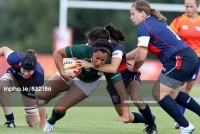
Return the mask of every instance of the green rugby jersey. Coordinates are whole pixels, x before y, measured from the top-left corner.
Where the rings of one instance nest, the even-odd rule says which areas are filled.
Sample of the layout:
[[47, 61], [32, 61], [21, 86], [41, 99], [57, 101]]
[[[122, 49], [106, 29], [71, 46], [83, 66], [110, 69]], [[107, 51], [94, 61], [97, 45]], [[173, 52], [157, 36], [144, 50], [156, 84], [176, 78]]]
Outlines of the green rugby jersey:
[[[88, 45], [84, 44], [79, 44], [81, 45], [74, 45], [66, 47], [66, 54], [68, 58], [75, 58], [83, 60], [87, 60], [87, 61], [91, 62], [92, 58], [92, 47]], [[88, 69], [82, 68], [82, 72], [77, 76], [81, 81], [89, 83], [95, 81], [105, 74], [103, 72], [93, 69]], [[104, 75], [107, 75], [110, 80], [114, 83], [119, 81], [122, 80], [121, 74], [118, 72], [113, 74], [111, 73], [107, 73]], [[105, 64], [109, 64], [111, 60], [110, 57], [106, 60]]]

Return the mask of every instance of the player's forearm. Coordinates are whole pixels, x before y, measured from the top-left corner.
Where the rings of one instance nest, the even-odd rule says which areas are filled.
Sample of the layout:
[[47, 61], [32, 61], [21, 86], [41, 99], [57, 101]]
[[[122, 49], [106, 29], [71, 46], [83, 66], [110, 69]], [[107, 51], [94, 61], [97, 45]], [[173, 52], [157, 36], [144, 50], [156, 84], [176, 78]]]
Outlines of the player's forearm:
[[137, 50], [136, 57], [135, 55], [135, 60], [133, 68], [133, 70], [131, 71], [135, 72], [143, 65], [147, 57], [147, 54], [148, 52], [146, 47], [138, 47]]
[[144, 61], [138, 61], [137, 63], [136, 61], [132, 70], [133, 72], [137, 72], [139, 69], [144, 63]]
[[122, 56], [121, 58], [115, 57], [113, 57], [110, 64], [106, 64], [96, 69], [106, 73], [116, 73], [117, 72], [122, 60]]
[[92, 68], [106, 73], [116, 73], [118, 70], [118, 66], [116, 66], [118, 65], [114, 66], [110, 64], [105, 64], [107, 65], [104, 65], [98, 68], [94, 68], [94, 67]]
[[58, 52], [60, 51], [54, 51], [53, 55], [54, 57], [54, 61], [57, 68], [60, 74], [63, 74], [64, 73], [63, 64], [63, 56]]
[[135, 49], [130, 52], [126, 54], [126, 60], [130, 60], [135, 59], [136, 55], [136, 49]]

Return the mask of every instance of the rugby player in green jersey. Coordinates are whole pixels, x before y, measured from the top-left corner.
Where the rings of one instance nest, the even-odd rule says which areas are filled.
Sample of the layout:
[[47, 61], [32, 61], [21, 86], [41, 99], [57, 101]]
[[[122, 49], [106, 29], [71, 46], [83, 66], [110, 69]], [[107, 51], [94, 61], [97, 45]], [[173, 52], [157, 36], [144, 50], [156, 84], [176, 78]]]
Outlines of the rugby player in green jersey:
[[[68, 91], [57, 103], [52, 112], [50, 119], [46, 122], [45, 127], [43, 131], [46, 132], [50, 132], [52, 131], [57, 120], [61, 119], [65, 114], [68, 109], [88, 97], [91, 96], [93, 92], [97, 89], [100, 84], [100, 78], [104, 73], [100, 71], [93, 69], [86, 69], [82, 68], [82, 72], [78, 76], [74, 78], [70, 75], [66, 75], [63, 68], [63, 58], [72, 58], [83, 59], [93, 63], [96, 68], [106, 64], [110, 63], [110, 58], [112, 51], [113, 47], [111, 43], [107, 40], [103, 39], [98, 39], [91, 44], [93, 45], [85, 45], [87, 44], [69, 46], [55, 51], [54, 54], [55, 63], [59, 72], [59, 75], [63, 78], [61, 79], [57, 76], [58, 80], [62, 80], [59, 84], [52, 84], [51, 92], [43, 92], [37, 93], [39, 99], [46, 100], [52, 99], [54, 97], [58, 94], [64, 91]], [[126, 90], [125, 92], [125, 87], [122, 80], [121, 74], [118, 72], [116, 73], [110, 73], [104, 74], [110, 78], [119, 94], [122, 102], [126, 102], [124, 101], [129, 99]], [[127, 122], [129, 119], [129, 108], [127, 103], [123, 103], [122, 110], [122, 114], [117, 121]]]

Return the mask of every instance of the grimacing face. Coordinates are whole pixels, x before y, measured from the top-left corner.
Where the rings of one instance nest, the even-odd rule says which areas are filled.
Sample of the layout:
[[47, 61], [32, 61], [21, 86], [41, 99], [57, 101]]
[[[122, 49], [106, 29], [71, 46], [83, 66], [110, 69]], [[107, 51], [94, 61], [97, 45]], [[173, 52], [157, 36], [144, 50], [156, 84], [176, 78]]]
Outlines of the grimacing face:
[[31, 77], [35, 71], [33, 70], [26, 70], [21, 67], [21, 74], [24, 79], [27, 79]]
[[93, 64], [95, 68], [97, 68], [105, 64], [105, 60], [106, 61], [108, 57], [108, 53], [104, 52], [104, 53], [100, 51], [95, 51], [97, 52], [93, 52], [92, 59], [92, 64]]

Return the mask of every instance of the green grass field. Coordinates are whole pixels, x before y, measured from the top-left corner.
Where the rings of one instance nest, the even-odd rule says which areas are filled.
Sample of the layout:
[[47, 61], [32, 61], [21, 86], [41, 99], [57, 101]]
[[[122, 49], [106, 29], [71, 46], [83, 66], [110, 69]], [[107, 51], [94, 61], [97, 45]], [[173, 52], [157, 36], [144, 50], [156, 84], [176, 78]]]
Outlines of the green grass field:
[[[143, 130], [145, 125], [141, 124], [125, 124], [115, 121], [118, 117], [113, 107], [85, 107], [75, 107], [70, 109], [66, 114], [64, 118], [57, 122], [53, 134], [144, 134]], [[38, 126], [32, 128], [28, 127], [25, 121], [24, 116], [24, 112], [22, 107], [14, 108], [15, 120], [17, 127], [14, 129], [8, 129], [4, 127], [5, 119], [2, 110], [0, 110], [0, 133], [13, 134], [41, 134], [42, 132], [41, 128]], [[156, 116], [156, 123], [158, 128], [159, 134], [177, 134], [179, 131], [172, 128], [174, 122], [172, 118], [167, 115], [160, 107], [151, 107], [152, 111]], [[194, 134], [200, 134], [200, 119], [197, 115], [193, 113], [186, 109], [185, 117], [195, 126], [196, 130], [195, 129]], [[195, 86], [190, 94], [200, 103], [200, 86]], [[47, 107], [47, 113], [49, 117], [51, 113], [52, 107]], [[132, 107], [131, 110], [136, 112], [138, 111], [136, 107]]]

